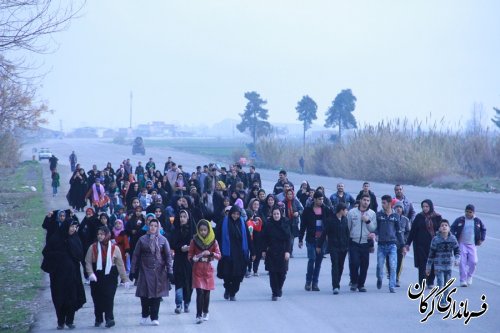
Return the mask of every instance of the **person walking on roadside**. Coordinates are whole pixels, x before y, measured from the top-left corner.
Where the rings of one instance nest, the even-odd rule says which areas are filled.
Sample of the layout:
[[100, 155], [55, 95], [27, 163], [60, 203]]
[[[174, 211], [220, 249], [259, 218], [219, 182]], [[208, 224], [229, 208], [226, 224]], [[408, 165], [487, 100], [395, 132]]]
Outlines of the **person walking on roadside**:
[[114, 310], [114, 299], [117, 287], [117, 283], [118, 275], [125, 284], [125, 288], [129, 288], [130, 282], [126, 274], [125, 267], [119, 247], [110, 241], [111, 233], [108, 227], [104, 226], [99, 228], [97, 235], [97, 240], [88, 250], [85, 259], [86, 265], [86, 269], [90, 282], [91, 293], [94, 305], [95, 322], [94, 327], [100, 327], [105, 322], [105, 327], [108, 328], [115, 326]]
[[204, 321], [209, 321], [209, 314], [210, 292], [215, 289], [214, 272], [211, 261], [221, 259], [221, 253], [213, 230], [209, 221], [203, 219], [198, 222], [196, 229], [196, 233], [190, 243], [188, 253], [188, 260], [193, 262], [192, 274], [193, 288], [196, 289], [197, 297], [196, 303], [197, 303], [196, 323], [200, 324]]
[[75, 328], [74, 322], [75, 312], [81, 308], [86, 303], [86, 299], [80, 271], [80, 263], [84, 254], [82, 245], [76, 232], [78, 227], [78, 221], [74, 220], [63, 221], [61, 227], [56, 230], [54, 234], [50, 237], [42, 252], [43, 256], [42, 268], [45, 272], [49, 273], [51, 294], [57, 317], [57, 330], [63, 330], [65, 324], [70, 330]]
[[[407, 217], [403, 215], [403, 210], [404, 208], [402, 203], [398, 201], [394, 204], [393, 208], [395, 212], [399, 218], [399, 231], [401, 235], [401, 238], [398, 238], [398, 243], [402, 239], [403, 242], [397, 244], [397, 255], [396, 278], [396, 287], [400, 287], [400, 277], [402, 272], [403, 266], [404, 252], [404, 248], [410, 232], [410, 227], [411, 223]], [[389, 262], [389, 258], [387, 256], [386, 261], [386, 269], [389, 275], [390, 269]], [[388, 280], [390, 277], [388, 274]]]
[[376, 230], [376, 213], [369, 208], [371, 199], [369, 194], [362, 194], [360, 200], [359, 206], [355, 209], [351, 209], [347, 215], [348, 225], [350, 233], [349, 262], [351, 285], [350, 291], [366, 292], [365, 282], [369, 265], [369, 259], [370, 249], [372, 246], [369, 241], [369, 235]]
[[69, 160], [71, 168], [71, 172], [74, 172], [76, 169], [77, 160], [77, 156], [73, 150], [69, 157]]
[[479, 218], [475, 216], [475, 208], [473, 204], [468, 204], [465, 209], [465, 215], [460, 217], [455, 220], [451, 227], [451, 232], [459, 241], [461, 257], [459, 269], [460, 269], [460, 286], [465, 287], [472, 285], [472, 277], [475, 271], [478, 260], [477, 253], [477, 246], [480, 246], [484, 242], [486, 235], [486, 229], [483, 223]]
[[291, 249], [291, 227], [290, 222], [283, 217], [279, 207], [275, 206], [272, 211], [272, 216], [267, 222], [264, 227], [262, 238], [263, 238], [263, 244], [262, 257], [265, 258], [265, 268], [269, 273], [271, 290], [272, 292], [272, 301], [277, 301], [279, 297], [282, 297], [282, 290], [286, 277]]
[[173, 283], [173, 271], [171, 251], [168, 240], [159, 233], [160, 225], [158, 220], [154, 219], [150, 221], [148, 233], [140, 237], [134, 250], [130, 273], [131, 280], [138, 279], [135, 297], [140, 297], [142, 310], [140, 325], [148, 325], [148, 318], [151, 318], [151, 325], [155, 326], [159, 326], [159, 311], [161, 298], [169, 295], [169, 283]]
[[349, 193], [345, 192], [345, 187], [343, 183], [338, 183], [337, 186], [337, 192], [333, 193], [330, 197], [330, 200], [332, 204], [334, 210], [336, 211], [336, 206], [340, 203], [344, 203], [346, 206], [348, 210], [349, 210], [354, 207], [354, 205], [356, 201]]
[[356, 198], [356, 201], [360, 201], [363, 194], [369, 195], [370, 199], [370, 207], [369, 207], [372, 211], [377, 212], [378, 210], [378, 206], [377, 199], [375, 193], [370, 190], [370, 184], [369, 182], [365, 182], [364, 181], [362, 190], [359, 192]]
[[[431, 268], [434, 267], [434, 270], [437, 277], [437, 283], [440, 289], [444, 287], [451, 277], [452, 265], [458, 266], [460, 259], [460, 252], [458, 242], [455, 236], [450, 233], [450, 225], [448, 220], [442, 219], [440, 223], [439, 233], [432, 239], [429, 252], [429, 255], [426, 266], [426, 273], [428, 276], [431, 272]], [[449, 291], [446, 291], [440, 298], [440, 303], [442, 306], [446, 305], [446, 301]]]
[[381, 289], [384, 272], [384, 266], [387, 256], [389, 261], [389, 289], [390, 293], [395, 293], [396, 281], [397, 255], [397, 244], [403, 243], [403, 239], [400, 232], [399, 217], [392, 209], [391, 205], [392, 201], [392, 197], [389, 195], [384, 195], [382, 198], [382, 210], [376, 213], [375, 233], [378, 237], [377, 256], [377, 289]]
[[57, 168], [58, 158], [54, 155], [52, 155], [49, 159], [49, 165], [50, 171], [52, 171], [56, 169]]
[[401, 202], [403, 209], [403, 215], [407, 217], [411, 223], [414, 220], [416, 213], [413, 206], [412, 202], [407, 198], [403, 191], [403, 186], [399, 184], [396, 184], [394, 188], [395, 196], [397, 200], [397, 201]]
[[314, 202], [312, 206], [307, 206], [304, 210], [302, 217], [299, 235], [299, 248], [303, 248], [303, 240], [305, 235], [306, 240], [306, 244], [308, 261], [305, 288], [306, 291], [319, 291], [318, 283], [321, 266], [326, 247], [326, 243], [321, 249], [319, 255], [316, 251], [316, 244], [324, 229], [325, 221], [332, 217], [332, 211], [323, 204], [324, 196], [323, 191], [315, 191], [314, 196]]
[[51, 177], [51, 184], [53, 191], [53, 197], [55, 197], [57, 193], [58, 189], [58, 188], [60, 185], [60, 176], [56, 169], [55, 168], [52, 172]]
[[434, 285], [435, 275], [432, 266], [429, 275], [426, 274], [426, 266], [431, 242], [440, 226], [442, 216], [435, 212], [433, 202], [429, 199], [425, 199], [421, 203], [422, 212], [418, 213], [412, 223], [410, 233], [405, 246], [405, 252], [409, 252], [409, 246], [413, 243], [414, 266], [418, 269], [418, 283], [422, 283], [422, 279], [426, 279], [426, 284], [430, 290]]
[[328, 237], [328, 242], [327, 247], [329, 251], [332, 266], [331, 270], [333, 294], [337, 295], [339, 293], [341, 277], [343, 272], [345, 260], [349, 247], [350, 235], [347, 218], [348, 209], [345, 203], [340, 202], [336, 206], [334, 215], [325, 221], [325, 227], [320, 237], [317, 241], [316, 248], [316, 253], [320, 255], [325, 241]]
[[241, 217], [240, 208], [234, 205], [230, 209], [228, 214], [217, 227], [216, 232], [216, 237], [221, 249], [222, 257], [217, 266], [217, 274], [218, 278], [223, 279], [225, 288], [224, 299], [232, 301], [236, 301], [236, 293], [240, 290], [240, 285], [244, 278], [247, 266], [250, 259], [251, 245], [250, 234], [244, 220]]

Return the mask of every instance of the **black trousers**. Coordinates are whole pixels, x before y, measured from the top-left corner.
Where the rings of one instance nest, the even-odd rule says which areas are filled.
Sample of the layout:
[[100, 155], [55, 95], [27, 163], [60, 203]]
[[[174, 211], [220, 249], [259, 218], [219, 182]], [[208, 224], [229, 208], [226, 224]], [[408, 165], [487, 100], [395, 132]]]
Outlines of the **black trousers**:
[[197, 307], [197, 311], [196, 315], [197, 317], [201, 317], [203, 312], [204, 313], [208, 313], [209, 311], [210, 295], [210, 290], [205, 290], [197, 287], [196, 291], [197, 297], [196, 301]]
[[254, 273], [258, 272], [259, 265], [262, 258], [262, 252], [258, 251], [256, 254], [255, 260], [253, 260], [249, 262], [247, 267], [247, 271], [250, 272], [253, 270]]
[[72, 307], [69, 306], [63, 305], [55, 308], [57, 317], [58, 325], [59, 326], [63, 326], [64, 324], [69, 325], [74, 323], [75, 311], [70, 308]]
[[270, 280], [270, 285], [272, 292], [272, 296], [277, 296], [275, 297], [281, 296], [282, 292], [282, 290], [286, 277], [287, 272], [269, 272]]
[[359, 288], [364, 287], [367, 275], [368, 266], [369, 266], [369, 244], [359, 244], [355, 242], [351, 241], [349, 251], [349, 259], [350, 277], [352, 286], [358, 287]]
[[332, 285], [333, 289], [340, 288], [340, 283], [343, 272], [345, 261], [347, 255], [347, 251], [333, 248], [330, 251], [331, 267]]
[[104, 270], [96, 271], [97, 282], [90, 282], [91, 294], [94, 305], [95, 322], [102, 323], [104, 318], [107, 321], [114, 320], [113, 307], [114, 309], [114, 299], [117, 287], [118, 272], [116, 266], [113, 266], [109, 274], [105, 276]]
[[153, 320], [158, 320], [159, 318], [159, 311], [161, 299], [161, 297], [157, 298], [153, 298], [141, 297], [142, 317], [142, 318], [146, 318], [150, 317], [152, 321]]
[[426, 284], [427, 286], [432, 285], [434, 285], [435, 275], [434, 269], [434, 265], [432, 265], [431, 270], [431, 271], [428, 277], [426, 274], [426, 261], [422, 260], [421, 259], [418, 263], [418, 275], [419, 279], [418, 283], [421, 284], [424, 279], [426, 280]]
[[239, 277], [233, 277], [229, 278], [224, 278], [224, 284], [223, 284], [225, 289], [229, 294], [230, 297], [234, 297], [239, 290], [241, 282], [241, 278]]

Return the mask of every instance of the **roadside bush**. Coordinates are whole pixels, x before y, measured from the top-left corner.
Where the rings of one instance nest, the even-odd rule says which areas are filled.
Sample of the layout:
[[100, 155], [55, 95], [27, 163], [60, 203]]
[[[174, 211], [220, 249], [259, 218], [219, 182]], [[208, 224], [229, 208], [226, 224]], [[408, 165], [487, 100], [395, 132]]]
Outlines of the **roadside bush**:
[[[381, 122], [375, 126], [366, 126], [353, 132], [349, 137], [335, 143], [325, 140], [318, 140], [306, 148], [306, 171], [316, 174], [346, 178], [420, 185], [429, 185], [436, 179], [452, 175], [458, 175], [470, 178], [500, 176], [500, 138], [487, 131], [477, 131], [473, 133], [463, 133], [445, 129], [443, 122], [431, 124], [424, 131], [420, 122], [409, 123], [407, 119], [399, 119], [388, 122]], [[302, 152], [302, 145], [282, 139], [266, 139], [258, 142], [257, 151], [261, 158], [262, 166], [274, 168], [281, 167], [296, 169]]]

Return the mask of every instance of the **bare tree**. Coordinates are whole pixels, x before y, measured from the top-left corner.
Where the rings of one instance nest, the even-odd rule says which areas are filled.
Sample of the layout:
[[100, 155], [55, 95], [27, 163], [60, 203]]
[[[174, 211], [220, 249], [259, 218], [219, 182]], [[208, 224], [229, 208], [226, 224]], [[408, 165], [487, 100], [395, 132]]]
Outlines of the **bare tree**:
[[6, 51], [27, 50], [34, 52], [41, 52], [46, 51], [47, 45], [47, 40], [40, 38], [65, 29], [71, 20], [78, 14], [85, 4], [84, 0], [78, 2], [78, 6], [75, 6], [75, 1], [32, 0], [31, 0], [0, 0], [0, 54], [4, 54]]

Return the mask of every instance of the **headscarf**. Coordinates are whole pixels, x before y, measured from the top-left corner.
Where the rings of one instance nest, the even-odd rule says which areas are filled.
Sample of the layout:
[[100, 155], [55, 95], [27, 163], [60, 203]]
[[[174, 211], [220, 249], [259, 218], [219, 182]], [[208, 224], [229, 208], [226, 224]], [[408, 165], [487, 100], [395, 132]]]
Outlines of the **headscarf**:
[[158, 226], [156, 233], [153, 234], [150, 227], [148, 230], [149, 240], [149, 247], [151, 251], [151, 252], [155, 257], [157, 260], [161, 260], [161, 251], [159, 243], [159, 239], [160, 225], [159, 221], [156, 219], [154, 219], [149, 222], [156, 222]]
[[[215, 241], [215, 234], [212, 227], [210, 222], [204, 219], [203, 219], [198, 222], [196, 229], [196, 233], [193, 239], [196, 244], [200, 249], [205, 250], [209, 249], [213, 244]], [[207, 226], [208, 230], [208, 235], [205, 237], [202, 236], [199, 231], [200, 227], [204, 225]]]
[[[61, 215], [64, 214], [66, 215], [66, 212], [63, 210], [59, 210], [57, 213], [57, 221], [59, 226], [63, 226], [62, 225], [64, 222], [65, 221], [61, 219]], [[68, 228], [69, 230], [69, 225]]]
[[[117, 219], [115, 222], [114, 228], [113, 229], [113, 233], [115, 237], [115, 238], [119, 236], [120, 234], [124, 229], [124, 224], [122, 220], [121, 219]], [[121, 222], [121, 227], [122, 228], [118, 229], [116, 224], [117, 222]]]
[[[109, 228], [105, 226], [99, 228], [99, 231], [104, 231], [105, 237], [102, 242], [97, 241], [97, 255], [96, 270], [98, 271], [103, 269], [103, 258], [105, 254], [105, 275], [109, 275], [111, 268], [112, 264], [111, 255], [112, 249], [112, 245], [110, 241], [110, 236], [111, 236]], [[102, 249], [106, 246], [106, 250]]]
[[[231, 243], [230, 230], [235, 228], [239, 230], [237, 237], [241, 237], [242, 241], [242, 248], [245, 259], [248, 257], [249, 251], [247, 235], [247, 229], [246, 225], [241, 216], [240, 208], [236, 206], [232, 206], [229, 212], [228, 216], [225, 217], [222, 223], [222, 252], [223, 256], [229, 257], [231, 254]], [[232, 218], [232, 214], [237, 211], [240, 214], [240, 218], [235, 221]]]
[[217, 185], [218, 183], [222, 191], [225, 191], [226, 190], [226, 186], [224, 182], [223, 181], [219, 181], [218, 180]]
[[[294, 219], [293, 203], [294, 199], [294, 194], [293, 190], [289, 189], [290, 190], [287, 190], [285, 194], [286, 210], [286, 214], [289, 219], [292, 220]], [[290, 191], [292, 194], [292, 200], [288, 200], [288, 196], [287, 195]]]
[[423, 215], [425, 219], [426, 228], [430, 235], [433, 237], [435, 236], [435, 230], [433, 220], [434, 217], [438, 216], [438, 215], [434, 210], [433, 202], [429, 199], [426, 199], [421, 202], [421, 208], [425, 202], [427, 204], [429, 205], [429, 212], [427, 213], [422, 212]]

